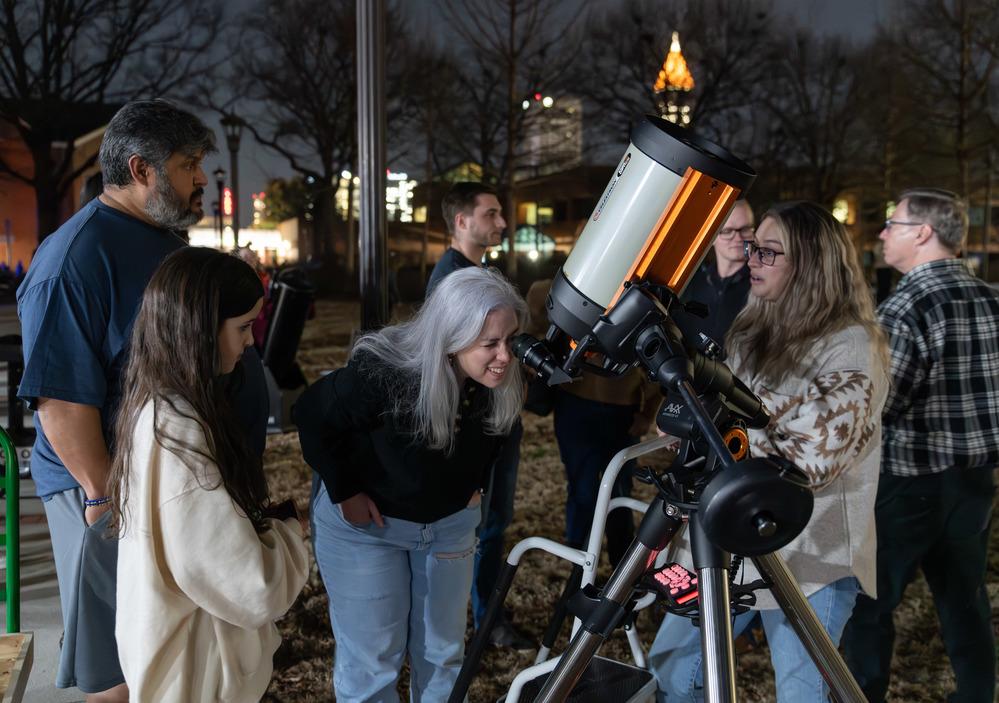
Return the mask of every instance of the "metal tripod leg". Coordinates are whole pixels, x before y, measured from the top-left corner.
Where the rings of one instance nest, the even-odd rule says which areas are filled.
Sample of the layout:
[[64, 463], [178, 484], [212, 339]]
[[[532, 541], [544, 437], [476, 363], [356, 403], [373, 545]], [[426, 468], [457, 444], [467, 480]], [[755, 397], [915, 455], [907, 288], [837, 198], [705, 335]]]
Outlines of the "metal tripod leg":
[[698, 576], [700, 630], [703, 661], [704, 696], [706, 703], [733, 703], [736, 699], [735, 668], [728, 576], [729, 555], [709, 540], [700, 525], [698, 513], [693, 512], [689, 521], [689, 533], [694, 566]]
[[675, 506], [666, 505], [660, 496], [652, 502], [638, 530], [636, 538], [601, 592], [601, 602], [573, 638], [536, 698], [534, 703], [560, 703], [566, 700], [606, 637], [606, 631], [620, 621], [632, 593], [657, 553], [669, 543], [682, 523], [679, 510]]
[[758, 571], [771, 585], [771, 592], [797, 635], [799, 640], [830, 687], [833, 698], [840, 703], [864, 703], [866, 699], [829, 636], [780, 555], [773, 553], [753, 558]]

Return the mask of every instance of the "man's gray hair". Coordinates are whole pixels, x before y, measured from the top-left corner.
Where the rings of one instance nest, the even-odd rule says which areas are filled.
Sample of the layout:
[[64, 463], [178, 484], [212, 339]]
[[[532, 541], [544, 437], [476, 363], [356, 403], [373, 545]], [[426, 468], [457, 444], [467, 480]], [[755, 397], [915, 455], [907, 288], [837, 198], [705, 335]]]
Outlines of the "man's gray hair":
[[133, 183], [128, 162], [133, 155], [138, 155], [161, 174], [168, 159], [175, 153], [197, 156], [216, 151], [214, 134], [198, 117], [162, 99], [139, 100], [128, 103], [115, 114], [106, 128], [99, 153], [99, 160], [105, 186], [109, 185], [123, 187]]
[[915, 188], [904, 191], [899, 197], [898, 203], [908, 199], [908, 213], [911, 220], [923, 222], [931, 226], [941, 244], [956, 255], [963, 249], [968, 229], [968, 219], [967, 204], [956, 194], [947, 190], [932, 188]]
[[[528, 313], [526, 303], [514, 287], [498, 271], [476, 267], [468, 267], [454, 272], [445, 277], [410, 321], [367, 334], [356, 341], [351, 356], [364, 352], [373, 356], [379, 365], [404, 374], [417, 385], [414, 394], [399, 394], [394, 412], [411, 414], [416, 437], [432, 449], [451, 450], [455, 441], [454, 422], [459, 410], [460, 384], [448, 357], [471, 346], [479, 337], [489, 312], [508, 308], [514, 312], [522, 329], [526, 326]], [[508, 434], [520, 414], [523, 402], [523, 380], [519, 363], [513, 358], [501, 385], [489, 391], [489, 406], [485, 424], [488, 434], [501, 435]]]

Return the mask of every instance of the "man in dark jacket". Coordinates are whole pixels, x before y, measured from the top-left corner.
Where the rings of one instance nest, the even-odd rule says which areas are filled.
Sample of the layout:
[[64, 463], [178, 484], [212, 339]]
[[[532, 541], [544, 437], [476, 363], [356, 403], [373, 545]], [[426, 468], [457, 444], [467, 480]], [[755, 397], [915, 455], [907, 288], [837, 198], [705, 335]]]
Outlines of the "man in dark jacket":
[[724, 224], [718, 232], [713, 246], [714, 254], [713, 260], [706, 260], [695, 274], [682, 295], [684, 303], [695, 301], [705, 304], [710, 311], [706, 319], [678, 311], [674, 317], [686, 337], [699, 346], [698, 336], [701, 332], [720, 345], [724, 345], [724, 338], [735, 318], [747, 302], [750, 285], [749, 274], [742, 242], [753, 239], [755, 229], [753, 211], [747, 201], [739, 200], [735, 204]]

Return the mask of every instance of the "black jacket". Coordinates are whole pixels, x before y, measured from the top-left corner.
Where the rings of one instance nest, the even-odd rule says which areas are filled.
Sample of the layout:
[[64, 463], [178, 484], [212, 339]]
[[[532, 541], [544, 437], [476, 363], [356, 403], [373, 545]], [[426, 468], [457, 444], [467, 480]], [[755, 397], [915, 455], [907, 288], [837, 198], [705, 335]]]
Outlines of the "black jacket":
[[432, 271], [426, 287], [426, 297], [429, 297], [433, 290], [446, 276], [455, 271], [465, 268], [478, 266], [478, 264], [465, 257], [461, 252], [450, 246], [440, 258]]
[[362, 491], [372, 498], [382, 515], [428, 524], [465, 508], [474, 492], [485, 486], [503, 437], [486, 434], [483, 422], [488, 409], [489, 390], [471, 380], [463, 387], [454, 448], [450, 454], [429, 448], [415, 441], [409, 417], [392, 414], [396, 395], [413, 392], [416, 379], [407, 380], [372, 363], [363, 354], [309, 387], [295, 404], [294, 413], [305, 461], [319, 474], [333, 503], [338, 503]]
[[744, 266], [731, 276], [724, 278], [720, 278], [714, 261], [710, 260], [704, 262], [695, 274], [681, 296], [683, 302], [699, 301], [709, 307], [708, 318], [701, 318], [678, 310], [672, 315], [686, 338], [696, 346], [700, 346], [698, 340], [698, 333], [703, 333], [723, 347], [724, 338], [737, 315], [746, 305], [750, 289], [749, 270], [748, 266]]

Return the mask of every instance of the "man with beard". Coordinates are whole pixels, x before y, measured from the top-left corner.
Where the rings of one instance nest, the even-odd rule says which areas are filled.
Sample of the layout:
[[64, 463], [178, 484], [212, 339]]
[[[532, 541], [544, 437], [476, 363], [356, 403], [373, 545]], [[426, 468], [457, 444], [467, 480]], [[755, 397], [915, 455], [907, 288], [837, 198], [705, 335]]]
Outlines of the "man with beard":
[[[203, 216], [202, 198], [207, 179], [201, 165], [205, 155], [215, 151], [214, 135], [197, 117], [160, 99], [128, 103], [113, 117], [105, 132], [99, 154], [104, 191], [43, 241], [17, 294], [26, 365], [18, 394], [37, 412], [37, 436], [32, 455], [32, 475], [46, 511], [56, 562], [64, 624], [64, 635], [56, 684], [59, 688], [79, 687], [90, 701], [128, 701], [115, 643], [116, 541], [104, 534], [110, 507], [106, 483], [113, 414], [121, 396], [120, 384], [133, 322], [144, 290], [155, 269], [168, 254], [187, 244], [178, 234]], [[248, 360], [243, 384], [233, 377], [238, 392], [237, 404], [253, 450], [262, 452], [267, 409], [258, 356]]]

